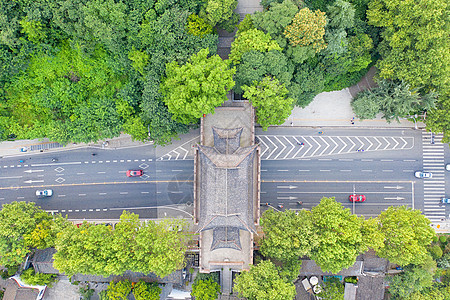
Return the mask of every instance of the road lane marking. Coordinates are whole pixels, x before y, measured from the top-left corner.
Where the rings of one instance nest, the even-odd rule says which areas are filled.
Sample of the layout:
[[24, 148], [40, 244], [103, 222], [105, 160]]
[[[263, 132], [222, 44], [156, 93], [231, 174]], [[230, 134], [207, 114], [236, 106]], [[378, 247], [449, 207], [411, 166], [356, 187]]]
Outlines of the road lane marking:
[[342, 172], [351, 172], [351, 170], [339, 170]]
[[332, 170], [320, 170], [320, 172], [330, 172]]
[[373, 170], [361, 170], [361, 172], [373, 172]]
[[393, 170], [382, 170], [382, 172], [393, 172]]
[[276, 171], [283, 172], [288, 172], [290, 170], [278, 170]]
[[353, 161], [353, 159], [339, 159], [339, 161]]
[[99, 174], [105, 174], [107, 172], [99, 171], [101, 172], [96, 172]]
[[99, 193], [99, 195], [107, 195], [107, 193]]
[[78, 194], [78, 196], [86, 196], [86, 194]]
[[382, 159], [379, 161], [386, 162], [391, 162], [394, 160], [388, 159]]
[[175, 170], [172, 170], [172, 172], [183, 172], [183, 170], [177, 170], [179, 169]]
[[372, 159], [361, 159], [361, 161], [366, 161], [364, 162], [368, 161], [366, 162], [373, 161], [373, 159]]
[[[68, 162], [66, 163], [56, 163], [40, 164], [31, 164], [32, 167], [45, 166], [52, 166], [69, 165], [78, 165], [82, 163], [80, 162]], [[86, 161], [85, 163], [87, 163]]]
[[67, 195], [59, 195], [56, 197], [65, 197]]
[[0, 177], [0, 179], [14, 179], [21, 178], [24, 176], [13, 176], [9, 177]]
[[309, 172], [311, 170], [297, 170], [300, 172]]
[[330, 161], [333, 159], [317, 159], [320, 161]]
[[77, 173], [77, 175], [85, 175], [85, 173]]
[[141, 192], [141, 194], [149, 194], [149, 192]]
[[402, 161], [406, 162], [414, 162], [417, 160], [411, 159], [406, 159]]
[[122, 195], [128, 194], [128, 192], [120, 192], [121, 196]]

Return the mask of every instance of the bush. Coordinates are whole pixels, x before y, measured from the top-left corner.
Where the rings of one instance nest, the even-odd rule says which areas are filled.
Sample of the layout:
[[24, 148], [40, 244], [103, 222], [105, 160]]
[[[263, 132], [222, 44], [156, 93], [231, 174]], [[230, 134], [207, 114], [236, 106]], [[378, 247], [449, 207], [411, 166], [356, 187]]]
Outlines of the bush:
[[439, 240], [441, 244], [446, 244], [447, 242], [447, 237], [445, 236], [441, 236], [440, 235]]
[[212, 280], [212, 278], [210, 278], [206, 280], [196, 280], [192, 286], [192, 296], [194, 296], [196, 300], [213, 300], [217, 299], [218, 295], [220, 292], [220, 287], [218, 283]]
[[446, 254], [442, 256], [442, 257], [437, 260], [437, 264], [438, 268], [445, 269], [446, 269], [450, 268], [450, 253], [446, 253]]
[[2, 270], [0, 273], [1, 278], [4, 279], [8, 279], [10, 277], [7, 270]]
[[107, 290], [102, 290], [104, 291], [99, 292], [99, 299], [102, 300], [109, 300], [108, 296], [107, 295]]
[[79, 292], [81, 296], [85, 299], [89, 300], [93, 294], [94, 293], [94, 289], [90, 289], [88, 285], [87, 285], [83, 287], [81, 285], [79, 288]]
[[122, 281], [114, 282], [110, 282], [110, 283], [107, 289], [107, 296], [109, 300], [126, 300], [132, 289], [131, 282], [128, 280], [124, 280]]
[[438, 236], [434, 236], [432, 240], [432, 241], [436, 243], [437, 241], [438, 243], [439, 237]]
[[7, 272], [10, 277], [15, 275], [17, 272], [19, 268], [19, 266], [11, 266], [13, 267], [8, 267], [7, 270]]
[[139, 280], [139, 282], [135, 284], [133, 291], [133, 294], [136, 300], [159, 300], [160, 298], [161, 289], [158, 285], [157, 283], [149, 283], [142, 281], [144, 280]]
[[34, 268], [30, 268], [26, 270], [20, 275], [21, 280], [30, 285], [47, 285], [51, 288], [51, 284], [56, 281], [56, 275], [52, 274], [35, 273]]
[[357, 284], [358, 282], [358, 278], [355, 276], [349, 276], [344, 278], [344, 282], [349, 283]]
[[435, 260], [441, 258], [443, 254], [443, 252], [440, 246], [439, 245], [436, 245], [432, 246], [429, 250], [430, 253]]

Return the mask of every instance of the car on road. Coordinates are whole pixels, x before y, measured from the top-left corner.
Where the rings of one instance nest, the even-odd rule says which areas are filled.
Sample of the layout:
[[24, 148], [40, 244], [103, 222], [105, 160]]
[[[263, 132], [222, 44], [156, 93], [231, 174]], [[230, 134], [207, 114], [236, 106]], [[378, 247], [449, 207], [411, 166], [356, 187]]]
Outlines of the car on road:
[[143, 170], [128, 170], [126, 173], [127, 177], [139, 177], [143, 175]]
[[53, 190], [51, 189], [47, 189], [45, 190], [37, 190], [36, 192], [36, 196], [39, 197], [51, 197], [53, 194]]
[[432, 178], [432, 173], [430, 172], [418, 171], [417, 170], [414, 174], [415, 177], [420, 179], [431, 178]]
[[450, 198], [448, 198], [442, 197], [440, 202], [443, 204], [450, 204]]
[[450, 163], [448, 164], [446, 164], [445, 169], [448, 171], [450, 171]]
[[349, 201], [352, 202], [364, 202], [366, 200], [366, 196], [364, 195], [356, 195], [354, 194], [349, 196]]

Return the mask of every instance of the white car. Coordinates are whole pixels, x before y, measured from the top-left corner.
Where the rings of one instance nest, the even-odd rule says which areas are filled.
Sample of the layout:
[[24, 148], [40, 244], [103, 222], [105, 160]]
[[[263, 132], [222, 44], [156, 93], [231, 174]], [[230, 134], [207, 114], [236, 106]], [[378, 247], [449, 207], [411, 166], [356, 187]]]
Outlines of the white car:
[[54, 194], [53, 193], [52, 189], [48, 189], [46, 190], [37, 190], [36, 192], [36, 196], [39, 197], [50, 197]]
[[420, 179], [431, 178], [432, 178], [432, 173], [428, 172], [420, 171], [416, 171], [414, 174], [415, 177]]
[[446, 164], [445, 169], [448, 171], [450, 171], [450, 163], [448, 164]]

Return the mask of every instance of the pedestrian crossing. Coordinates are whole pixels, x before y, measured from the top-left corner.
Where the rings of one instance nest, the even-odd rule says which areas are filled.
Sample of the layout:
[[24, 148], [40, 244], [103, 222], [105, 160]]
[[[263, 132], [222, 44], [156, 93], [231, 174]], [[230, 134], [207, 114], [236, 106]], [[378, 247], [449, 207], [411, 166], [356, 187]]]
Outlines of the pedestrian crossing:
[[424, 212], [426, 217], [434, 223], [444, 221], [446, 218], [446, 207], [440, 204], [440, 199], [445, 196], [445, 170], [444, 149], [444, 145], [441, 141], [443, 136], [442, 134], [434, 134], [424, 131], [422, 132], [423, 166], [423, 171], [432, 173], [432, 178], [424, 180]]

